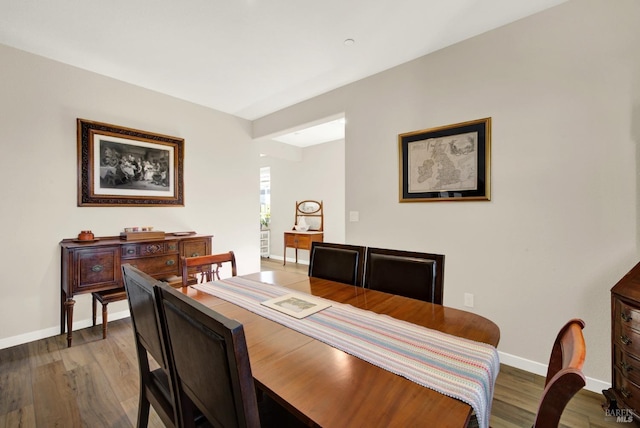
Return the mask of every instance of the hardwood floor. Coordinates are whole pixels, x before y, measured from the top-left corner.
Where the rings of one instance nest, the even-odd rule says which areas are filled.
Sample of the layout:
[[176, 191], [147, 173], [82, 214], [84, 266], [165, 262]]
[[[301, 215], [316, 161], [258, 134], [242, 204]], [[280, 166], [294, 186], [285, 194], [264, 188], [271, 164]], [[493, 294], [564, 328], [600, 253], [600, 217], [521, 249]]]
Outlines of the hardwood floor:
[[[138, 397], [138, 371], [132, 332], [129, 318], [110, 322], [108, 338], [103, 341], [101, 326], [74, 331], [74, 346], [67, 349], [65, 336], [60, 335], [5, 349], [0, 350], [0, 427], [135, 427]], [[496, 383], [491, 420], [492, 428], [531, 427], [538, 400], [542, 392], [543, 377], [503, 365]], [[620, 427], [640, 425], [618, 423], [606, 417], [600, 406], [604, 399], [602, 395], [583, 390], [569, 404], [563, 415], [561, 427]], [[283, 269], [282, 261], [263, 259], [262, 270]], [[284, 269], [307, 273], [307, 266], [288, 263]], [[152, 409], [149, 427], [163, 427], [162, 423]]]

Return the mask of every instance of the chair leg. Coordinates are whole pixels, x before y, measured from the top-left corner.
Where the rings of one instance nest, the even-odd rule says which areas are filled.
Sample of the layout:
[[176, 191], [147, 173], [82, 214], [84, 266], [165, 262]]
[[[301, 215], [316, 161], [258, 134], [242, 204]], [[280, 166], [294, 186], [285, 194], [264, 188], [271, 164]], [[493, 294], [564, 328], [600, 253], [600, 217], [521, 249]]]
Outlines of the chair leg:
[[148, 423], [150, 410], [150, 403], [143, 391], [144, 387], [143, 385], [140, 386], [141, 390], [140, 393], [138, 413], [137, 428], [144, 428], [148, 427]]
[[107, 335], [107, 322], [108, 324], [107, 315], [107, 308], [108, 302], [107, 304], [106, 302], [102, 304], [102, 321], [103, 339], [106, 339]]

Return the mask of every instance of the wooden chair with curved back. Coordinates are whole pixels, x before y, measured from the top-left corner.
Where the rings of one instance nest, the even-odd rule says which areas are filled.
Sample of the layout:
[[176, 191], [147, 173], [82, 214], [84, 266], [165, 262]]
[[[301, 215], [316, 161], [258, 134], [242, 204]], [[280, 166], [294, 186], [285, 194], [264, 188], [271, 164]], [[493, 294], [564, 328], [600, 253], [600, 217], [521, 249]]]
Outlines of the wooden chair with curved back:
[[364, 287], [393, 294], [400, 295], [441, 305], [443, 301], [444, 267], [445, 255], [367, 247]]
[[335, 281], [347, 284], [358, 286], [362, 285], [364, 267], [365, 251], [365, 247], [352, 245], [321, 242], [312, 242], [308, 275], [314, 277]]
[[586, 380], [582, 370], [586, 355], [586, 346], [583, 334], [584, 321], [580, 319], [572, 319], [564, 325], [559, 332], [552, 348], [544, 390], [537, 411], [533, 428], [544, 428], [557, 427], [564, 409], [573, 396], [586, 385]]
[[156, 287], [156, 294], [166, 337], [167, 348], [175, 382], [179, 417], [181, 426], [187, 427], [194, 426], [194, 415], [201, 412], [212, 426], [227, 427], [260, 427], [260, 419], [255, 389], [243, 327], [239, 322], [229, 319], [165, 284]]
[[193, 257], [182, 257], [182, 286], [185, 287], [191, 284], [214, 281], [216, 279], [220, 279], [219, 271], [222, 267], [223, 263], [229, 263], [231, 268], [231, 275], [236, 276], [237, 272], [235, 256], [232, 250], [230, 252], [217, 254]]

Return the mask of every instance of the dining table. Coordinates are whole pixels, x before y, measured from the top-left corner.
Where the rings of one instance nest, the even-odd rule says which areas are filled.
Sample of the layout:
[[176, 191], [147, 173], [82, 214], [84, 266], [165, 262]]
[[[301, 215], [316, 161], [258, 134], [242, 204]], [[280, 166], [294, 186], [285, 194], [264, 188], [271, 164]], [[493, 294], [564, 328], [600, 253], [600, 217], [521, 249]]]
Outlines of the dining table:
[[[216, 287], [215, 282], [182, 288], [183, 293], [219, 313], [243, 324], [252, 372], [257, 387], [309, 426], [330, 427], [466, 427], [474, 416], [474, 410], [470, 404], [443, 392], [427, 387], [385, 368], [385, 364], [373, 364], [352, 349], [341, 349], [323, 338], [317, 338], [291, 326], [296, 324], [278, 322], [210, 292]], [[383, 315], [382, 323], [387, 319], [453, 339], [462, 341], [493, 354], [500, 338], [500, 330], [494, 322], [475, 313], [382, 292], [313, 277], [290, 271], [263, 271], [239, 276], [235, 279], [266, 290], [284, 290], [324, 301], [366, 317]], [[495, 382], [496, 372], [490, 382]]]

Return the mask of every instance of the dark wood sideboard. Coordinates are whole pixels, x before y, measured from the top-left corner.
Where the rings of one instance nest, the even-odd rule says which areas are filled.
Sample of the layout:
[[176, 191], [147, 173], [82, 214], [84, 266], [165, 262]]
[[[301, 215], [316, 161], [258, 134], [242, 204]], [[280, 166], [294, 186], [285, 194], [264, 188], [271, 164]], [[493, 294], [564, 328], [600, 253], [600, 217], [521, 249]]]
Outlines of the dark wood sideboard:
[[611, 289], [612, 341], [612, 387], [608, 390], [603, 391], [607, 401], [605, 408], [612, 415], [640, 418], [640, 266], [640, 262]]
[[158, 238], [130, 241], [124, 240], [118, 236], [98, 237], [94, 241], [80, 242], [75, 239], [65, 239], [61, 241], [61, 334], [64, 334], [66, 325], [68, 347], [72, 342], [72, 331], [74, 295], [119, 288], [123, 287], [121, 276], [121, 265], [129, 263], [158, 279], [174, 279], [182, 274], [181, 258], [212, 254], [212, 235], [187, 234], [189, 235], [166, 233], [164, 239]]

